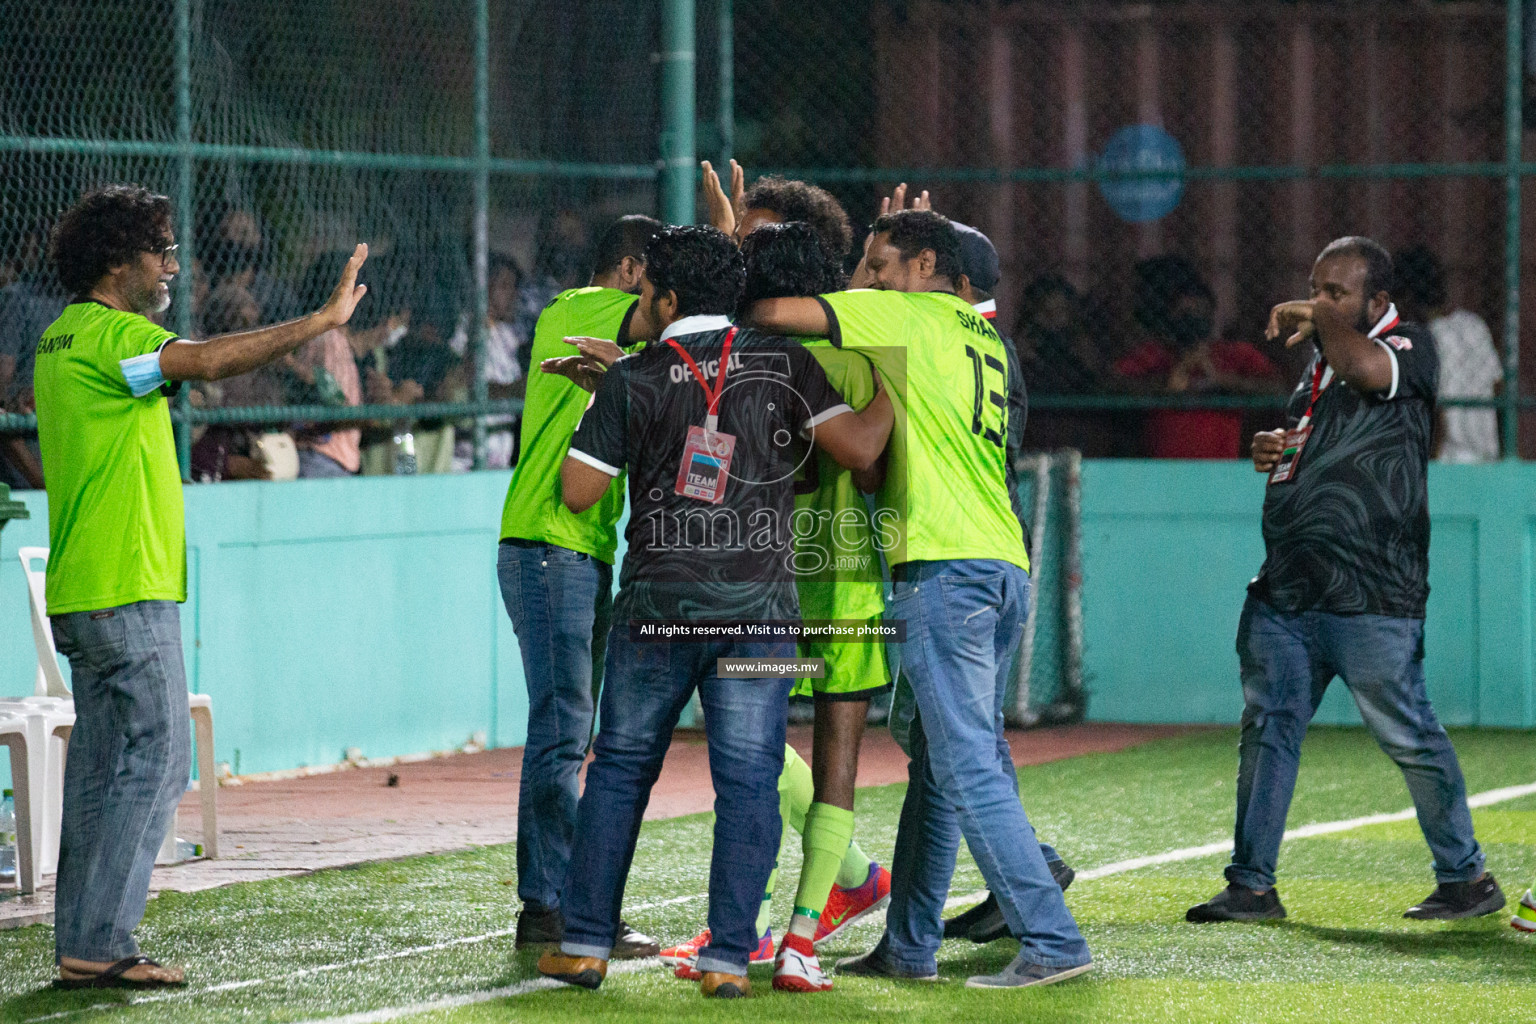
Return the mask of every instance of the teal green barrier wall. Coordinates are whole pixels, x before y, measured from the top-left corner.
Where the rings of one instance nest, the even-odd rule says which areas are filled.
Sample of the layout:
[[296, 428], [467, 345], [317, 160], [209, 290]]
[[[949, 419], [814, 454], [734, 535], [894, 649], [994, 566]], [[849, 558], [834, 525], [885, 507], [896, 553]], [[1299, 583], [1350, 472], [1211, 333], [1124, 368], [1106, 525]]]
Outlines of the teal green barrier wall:
[[[214, 696], [218, 758], [247, 773], [339, 762], [352, 746], [370, 758], [458, 747], [480, 732], [493, 747], [523, 743], [527, 703], [517, 645], [499, 598], [494, 569], [500, 511], [509, 475], [504, 473], [204, 485], [186, 488], [190, 591], [182, 616], [190, 688]], [[1241, 711], [1233, 638], [1246, 584], [1263, 559], [1258, 519], [1264, 480], [1239, 463], [1086, 462], [1083, 474], [1085, 666], [1095, 720], [1235, 723]], [[1449, 724], [1521, 727], [1536, 726], [1533, 589], [1536, 585], [1536, 464], [1432, 468], [1432, 586], [1426, 640], [1430, 694]], [[47, 544], [45, 497], [24, 492], [33, 519], [7, 525], [0, 541], [0, 695], [30, 693], [35, 667], [18, 546]], [[1318, 717], [1327, 723], [1357, 721], [1344, 687], [1336, 683]]]
[[[1090, 718], [1103, 721], [1236, 723], [1242, 707], [1234, 642], [1245, 586], [1264, 559], [1259, 519], [1265, 480], [1244, 463], [1096, 461], [1084, 463], [1082, 502], [1085, 658]], [[1483, 466], [1432, 466], [1430, 475], [1431, 587], [1426, 626], [1426, 668], [1431, 699], [1446, 724], [1521, 727], [1535, 726], [1533, 652], [1533, 589], [1536, 585], [1536, 464], [1503, 463]], [[1343, 683], [1334, 682], [1317, 717], [1321, 723], [1357, 723], [1359, 719]]]
[[[519, 745], [524, 739], [526, 700], [516, 642], [500, 599], [494, 571], [500, 514], [510, 474], [489, 472], [448, 476], [387, 477], [186, 487], [190, 598], [181, 611], [189, 687], [214, 698], [217, 758], [247, 773], [340, 762], [350, 746], [371, 757], [457, 748], [478, 732], [492, 745]], [[0, 539], [0, 695], [31, 693], [35, 664], [18, 546], [47, 546], [46, 499], [41, 492], [21, 492], [33, 518], [6, 526]]]

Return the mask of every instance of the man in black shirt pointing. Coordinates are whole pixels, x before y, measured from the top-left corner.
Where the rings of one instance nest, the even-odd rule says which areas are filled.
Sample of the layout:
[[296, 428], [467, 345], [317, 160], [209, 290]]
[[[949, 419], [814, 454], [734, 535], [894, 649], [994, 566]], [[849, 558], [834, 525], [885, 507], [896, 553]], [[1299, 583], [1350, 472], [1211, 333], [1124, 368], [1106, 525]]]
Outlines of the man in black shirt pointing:
[[1189, 921], [1252, 920], [1286, 916], [1275, 889], [1275, 869], [1307, 726], [1334, 675], [1343, 677], [1372, 736], [1403, 772], [1434, 861], [1437, 889], [1403, 916], [1420, 919], [1453, 919], [1493, 913], [1506, 903], [1474, 837], [1463, 776], [1454, 751], [1427, 698], [1423, 665], [1429, 534], [1426, 479], [1439, 367], [1432, 338], [1424, 327], [1401, 320], [1389, 297], [1393, 265], [1387, 251], [1370, 239], [1346, 236], [1328, 245], [1316, 260], [1311, 277], [1311, 300], [1282, 303], [1272, 311], [1268, 334], [1291, 345], [1314, 341], [1318, 350], [1287, 406], [1287, 429], [1259, 433], [1253, 443], [1254, 468], [1269, 475], [1262, 517], [1267, 558], [1250, 588], [1236, 638], [1244, 693], [1234, 850], [1226, 889], [1186, 913]]

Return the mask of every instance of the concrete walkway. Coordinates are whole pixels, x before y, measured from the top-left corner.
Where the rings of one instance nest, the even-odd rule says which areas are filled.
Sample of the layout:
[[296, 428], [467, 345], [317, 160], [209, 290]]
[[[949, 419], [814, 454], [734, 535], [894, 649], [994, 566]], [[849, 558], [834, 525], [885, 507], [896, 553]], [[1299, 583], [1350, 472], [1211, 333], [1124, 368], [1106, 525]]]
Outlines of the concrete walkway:
[[[522, 748], [507, 748], [479, 753], [453, 755], [389, 767], [358, 768], [294, 779], [246, 782], [221, 787], [218, 798], [222, 856], [155, 870], [151, 890], [195, 891], [233, 883], [300, 874], [370, 861], [437, 853], [514, 841]], [[1136, 726], [1093, 724], [1009, 733], [1016, 764], [1037, 764], [1085, 754], [1121, 750], [1147, 741], [1190, 731], [1188, 727]], [[714, 795], [708, 783], [707, 748], [701, 733], [678, 731], [645, 814], [649, 820], [710, 811]], [[906, 759], [884, 728], [870, 730], [863, 744], [858, 785], [870, 786], [906, 782]], [[52, 921], [52, 876], [46, 877], [43, 891], [25, 898], [0, 889], [0, 929]], [[190, 792], [178, 811], [178, 835], [192, 840], [202, 835], [197, 792]], [[809, 726], [790, 730], [790, 743], [809, 760], [812, 746]]]

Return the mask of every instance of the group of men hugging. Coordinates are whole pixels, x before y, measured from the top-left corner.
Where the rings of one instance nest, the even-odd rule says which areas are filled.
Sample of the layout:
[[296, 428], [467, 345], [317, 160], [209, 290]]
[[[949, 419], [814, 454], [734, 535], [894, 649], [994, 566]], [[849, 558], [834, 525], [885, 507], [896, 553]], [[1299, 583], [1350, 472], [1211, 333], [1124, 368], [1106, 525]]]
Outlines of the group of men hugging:
[[[1018, 940], [1018, 954], [1001, 971], [965, 982], [981, 989], [1058, 983], [1091, 969], [1090, 951], [1063, 897], [1074, 871], [1035, 834], [1021, 802], [1001, 710], [1031, 595], [1026, 530], [1012, 474], [1027, 414], [1024, 383], [1012, 345], [994, 327], [1000, 260], [988, 238], [896, 190], [855, 252], [850, 219], [830, 193], [804, 182], [764, 177], [748, 188], [734, 161], [729, 189], [703, 164], [710, 225], [666, 226], [644, 215], [619, 218], [601, 236], [590, 284], [555, 296], [537, 320], [517, 464], [504, 507], [497, 575], [522, 656], [530, 706], [518, 805], [518, 947], [545, 946], [539, 972], [590, 989], [603, 983], [611, 959], [660, 956], [710, 997], [747, 996], [749, 963], [773, 961], [773, 988], [797, 993], [832, 989], [816, 949], [855, 922], [884, 909], [884, 933], [870, 952], [837, 963], [837, 974], [936, 981], [942, 939]], [[77, 721], [67, 764], [56, 917], [58, 986], [181, 986], [184, 973], [141, 954], [134, 940], [154, 859], [190, 770], [178, 603], [186, 599], [185, 530], [167, 396], [180, 383], [248, 372], [347, 322], [367, 288], [357, 282], [368, 251], [360, 244], [322, 309], [286, 323], [194, 342], [155, 325], [179, 267], [168, 199], [135, 185], [95, 188], [60, 219], [49, 253], [75, 300], [39, 341], [36, 377], [38, 427], [49, 500], [48, 614], [73, 673]], [[1342, 676], [1383, 749], [1402, 767], [1434, 857], [1438, 888], [1407, 916], [1444, 919], [1495, 912], [1505, 901], [1474, 838], [1460, 767], [1424, 693], [1422, 644], [1429, 534], [1425, 481], [1438, 363], [1426, 330], [1401, 321], [1390, 301], [1392, 258], [1372, 240], [1350, 236], [1329, 244], [1314, 264], [1310, 298], [1274, 307], [1269, 333], [1316, 349], [1280, 429], [1254, 437], [1254, 467], [1268, 476], [1263, 512], [1267, 559], [1250, 588], [1237, 633], [1245, 703], [1230, 885], [1187, 913], [1192, 922], [1283, 917], [1273, 875], [1307, 724], [1332, 677]], [[622, 898], [647, 803], [680, 716], [698, 698], [716, 798], [707, 928], [667, 950], [622, 920]], [[865, 854], [854, 837], [855, 780], [869, 702], [894, 685], [889, 723], [911, 762], [890, 870]], [[805, 854], [789, 922], [775, 946], [770, 918], [779, 854], [793, 829]], [[962, 837], [991, 891], [978, 907], [943, 919]], [[811, 764], [785, 743], [790, 696], [815, 702]], [[628, 526], [617, 595], [611, 577], [627, 489]], [[1528, 894], [1519, 919], [1536, 929], [1536, 903]]]

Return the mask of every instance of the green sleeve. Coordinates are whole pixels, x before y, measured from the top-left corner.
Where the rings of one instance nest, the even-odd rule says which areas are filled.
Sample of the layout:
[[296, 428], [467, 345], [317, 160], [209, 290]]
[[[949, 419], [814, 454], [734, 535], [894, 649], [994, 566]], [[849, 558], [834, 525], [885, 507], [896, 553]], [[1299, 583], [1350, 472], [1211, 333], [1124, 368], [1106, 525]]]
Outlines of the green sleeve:
[[886, 347], [904, 344], [909, 319], [911, 315], [911, 304], [902, 292], [868, 289], [833, 293], [818, 297], [829, 319], [829, 338], [835, 346], [846, 348]]

